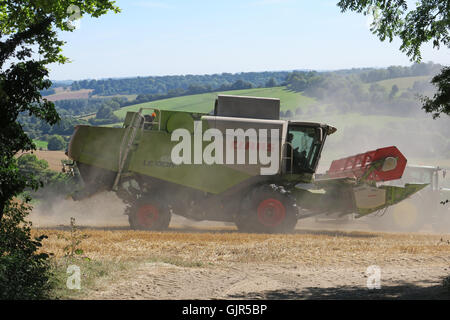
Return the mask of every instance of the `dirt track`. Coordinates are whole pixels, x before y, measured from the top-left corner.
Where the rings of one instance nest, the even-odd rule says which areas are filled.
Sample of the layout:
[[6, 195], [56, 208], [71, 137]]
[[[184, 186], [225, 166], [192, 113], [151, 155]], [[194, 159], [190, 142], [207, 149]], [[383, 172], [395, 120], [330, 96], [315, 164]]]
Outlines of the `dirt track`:
[[[81, 299], [385, 299], [393, 298], [450, 299], [450, 295], [442, 286], [443, 277], [450, 275], [450, 235], [402, 234], [302, 229], [291, 235], [253, 235], [237, 233], [233, 227], [208, 227], [201, 230], [190, 227], [172, 226], [172, 230], [163, 233], [129, 231], [122, 227], [96, 230], [83, 229], [84, 238], [81, 245], [87, 256], [94, 261], [109, 261], [113, 263], [133, 259], [137, 262], [130, 268], [112, 273], [98, 279], [93, 286], [85, 289]], [[65, 243], [61, 239], [62, 230], [45, 230], [49, 237], [44, 247], [60, 257]], [[381, 289], [367, 290], [367, 267], [377, 265], [381, 270]]]
[[441, 285], [443, 275], [448, 274], [448, 264], [437, 261], [419, 261], [415, 260], [411, 265], [411, 261], [404, 261], [396, 266], [386, 266], [382, 268], [382, 286], [380, 290], [375, 289], [369, 290], [366, 286], [365, 266], [358, 265], [351, 267], [332, 266], [315, 268], [300, 267], [296, 264], [258, 264], [257, 266], [248, 264], [237, 264], [224, 268], [185, 268], [163, 263], [145, 263], [130, 272], [115, 275], [115, 280], [107, 280], [97, 289], [90, 292], [85, 298], [90, 299], [387, 299], [392, 298], [415, 299], [450, 299], [450, 295], [445, 293]]
[[[132, 270], [117, 274], [100, 284], [98, 288], [89, 292], [85, 299], [383, 299], [387, 298], [428, 299], [450, 299], [450, 295], [442, 289], [442, 277], [450, 274], [450, 249], [445, 254], [432, 256], [401, 256], [391, 255], [381, 260], [363, 259], [347, 251], [341, 258], [331, 259], [326, 263], [310, 263], [300, 258], [290, 262], [276, 262], [274, 258], [270, 263], [242, 262], [225, 263], [206, 267], [183, 267], [167, 263], [155, 262], [142, 263]], [[381, 289], [367, 290], [367, 267], [375, 262], [381, 269]], [[336, 240], [348, 240], [345, 235], [339, 235]], [[352, 240], [356, 245], [359, 241], [357, 237]], [[320, 252], [315, 253], [320, 257]]]

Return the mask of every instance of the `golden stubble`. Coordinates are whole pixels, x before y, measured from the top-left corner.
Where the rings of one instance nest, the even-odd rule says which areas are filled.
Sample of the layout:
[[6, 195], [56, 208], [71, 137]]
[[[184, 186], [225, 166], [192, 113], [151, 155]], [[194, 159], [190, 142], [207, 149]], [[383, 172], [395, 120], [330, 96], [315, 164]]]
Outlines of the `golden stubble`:
[[[446, 261], [450, 262], [450, 236], [418, 234], [395, 234], [362, 232], [322, 231], [301, 231], [295, 234], [252, 234], [238, 233], [230, 229], [220, 230], [186, 232], [175, 230], [167, 232], [156, 232], [121, 230], [97, 230], [87, 229], [81, 230], [81, 242], [79, 246], [83, 251], [83, 255], [95, 260], [124, 261], [139, 260], [158, 257], [173, 258], [188, 262], [199, 262], [203, 264], [252, 263], [289, 263], [307, 266], [348, 266], [376, 264], [381, 265], [397, 264], [407, 260], [421, 261], [429, 263]], [[68, 243], [69, 231], [34, 229], [33, 235], [47, 234], [48, 239], [44, 240], [42, 250], [53, 254], [57, 259], [65, 255], [64, 248]]]

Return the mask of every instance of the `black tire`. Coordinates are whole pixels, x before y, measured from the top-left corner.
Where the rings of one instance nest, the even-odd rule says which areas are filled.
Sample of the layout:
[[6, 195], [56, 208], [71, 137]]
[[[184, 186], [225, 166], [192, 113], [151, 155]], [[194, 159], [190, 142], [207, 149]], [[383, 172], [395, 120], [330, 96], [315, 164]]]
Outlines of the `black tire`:
[[235, 221], [235, 223], [239, 230], [243, 232], [270, 233], [288, 233], [293, 231], [297, 222], [297, 209], [295, 204], [295, 200], [285, 193], [284, 194], [270, 186], [264, 186], [255, 189], [248, 194], [241, 204], [240, 212]]
[[155, 197], [151, 199], [144, 197], [135, 202], [130, 209], [128, 215], [130, 227], [135, 230], [166, 230], [170, 224], [171, 216], [170, 208], [166, 205], [159, 201]]

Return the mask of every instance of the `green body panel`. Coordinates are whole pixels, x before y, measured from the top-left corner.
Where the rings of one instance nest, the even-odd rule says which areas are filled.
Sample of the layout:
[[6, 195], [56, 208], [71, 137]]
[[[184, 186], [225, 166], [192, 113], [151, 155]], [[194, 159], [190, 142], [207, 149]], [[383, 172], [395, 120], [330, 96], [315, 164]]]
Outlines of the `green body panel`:
[[[129, 166], [127, 171], [138, 173], [196, 189], [215, 194], [221, 193], [235, 185], [240, 183], [251, 177], [251, 176], [243, 172], [235, 170], [223, 165], [218, 165], [194, 164], [188, 165], [184, 164], [178, 165], [173, 164], [171, 160], [171, 149], [179, 142], [175, 141], [171, 141], [171, 134], [163, 131], [144, 131], [142, 135], [139, 139], [139, 147], [132, 153]], [[190, 145], [193, 147], [193, 140]], [[206, 143], [202, 145], [205, 147]]]
[[113, 171], [118, 171], [118, 160], [120, 145], [125, 129], [119, 128], [98, 127], [84, 126], [79, 126], [76, 131], [74, 136], [71, 141], [69, 150], [71, 159], [87, 164]]
[[[208, 165], [204, 164], [178, 165], [173, 164], [171, 160], [171, 151], [178, 141], [171, 141], [171, 134], [165, 130], [159, 130], [154, 124], [151, 130], [138, 130], [123, 170], [123, 176], [135, 173], [144, 175], [214, 194], [219, 194], [253, 176], [225, 165]], [[125, 128], [116, 128], [79, 126], [76, 131], [71, 141], [70, 150], [70, 159], [86, 164], [117, 172], [119, 165], [119, 156], [123, 138], [127, 131]], [[161, 128], [168, 126], [174, 128], [175, 124], [192, 132], [194, 119], [200, 115], [181, 112], [163, 111], [161, 115]], [[124, 125], [129, 125], [132, 120], [134, 113], [129, 112]], [[208, 129], [207, 121], [203, 121], [202, 131]], [[193, 155], [194, 142], [192, 137], [191, 143]], [[209, 142], [203, 142], [204, 149]], [[153, 120], [158, 123], [158, 116]]]
[[[333, 179], [320, 181], [320, 183], [316, 183], [316, 187], [324, 187], [324, 189], [309, 190], [298, 188], [294, 188], [291, 192], [296, 199], [299, 205], [303, 208], [312, 210], [318, 212], [340, 212], [344, 214], [352, 212], [359, 214], [358, 218], [396, 204], [409, 197], [427, 186], [427, 184], [407, 184], [403, 187], [383, 185], [376, 189], [385, 190], [385, 200], [383, 204], [369, 208], [361, 208], [357, 206], [354, 195], [354, 189], [364, 184], [357, 184], [354, 179], [346, 178], [340, 179]], [[367, 186], [376, 188], [376, 186], [368, 184]]]
[[389, 186], [381, 186], [378, 188], [386, 190], [386, 202], [384, 205], [374, 208], [369, 209], [365, 209], [357, 208], [357, 213], [359, 214], [358, 218], [379, 210], [383, 209], [389, 206], [399, 203], [413, 194], [428, 186], [428, 184], [405, 184], [405, 187]]

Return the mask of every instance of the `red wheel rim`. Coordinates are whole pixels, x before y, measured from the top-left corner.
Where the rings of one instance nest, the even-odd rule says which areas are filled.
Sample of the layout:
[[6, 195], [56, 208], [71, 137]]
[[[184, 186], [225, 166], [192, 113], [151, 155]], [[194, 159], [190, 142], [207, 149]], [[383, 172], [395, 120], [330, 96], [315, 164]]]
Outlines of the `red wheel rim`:
[[286, 214], [284, 205], [277, 199], [270, 198], [265, 200], [260, 203], [257, 209], [258, 219], [260, 223], [266, 226], [270, 227], [274, 227], [280, 224], [284, 219]]
[[146, 227], [150, 227], [158, 220], [159, 212], [157, 208], [155, 206], [151, 205], [144, 205], [139, 208], [137, 215], [138, 222], [141, 226]]

